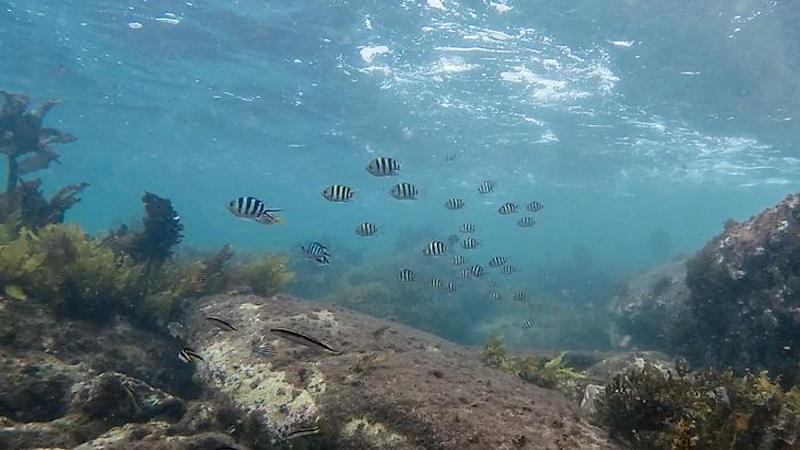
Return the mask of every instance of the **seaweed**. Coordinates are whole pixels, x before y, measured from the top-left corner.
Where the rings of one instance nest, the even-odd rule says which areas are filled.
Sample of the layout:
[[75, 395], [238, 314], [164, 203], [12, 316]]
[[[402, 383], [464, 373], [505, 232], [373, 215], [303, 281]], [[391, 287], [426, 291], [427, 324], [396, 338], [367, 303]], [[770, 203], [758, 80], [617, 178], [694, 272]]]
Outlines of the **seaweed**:
[[247, 262], [234, 265], [230, 270], [230, 286], [247, 286], [251, 288], [255, 294], [262, 296], [272, 296], [294, 280], [295, 274], [287, 270], [287, 258], [273, 255], [267, 255], [260, 258]]
[[143, 220], [143, 231], [136, 233], [127, 252], [138, 262], [143, 262], [160, 264], [171, 256], [173, 247], [181, 242], [183, 226], [180, 222], [180, 217], [174, 209], [170, 200], [158, 196], [147, 191], [142, 199], [145, 205], [146, 215]]

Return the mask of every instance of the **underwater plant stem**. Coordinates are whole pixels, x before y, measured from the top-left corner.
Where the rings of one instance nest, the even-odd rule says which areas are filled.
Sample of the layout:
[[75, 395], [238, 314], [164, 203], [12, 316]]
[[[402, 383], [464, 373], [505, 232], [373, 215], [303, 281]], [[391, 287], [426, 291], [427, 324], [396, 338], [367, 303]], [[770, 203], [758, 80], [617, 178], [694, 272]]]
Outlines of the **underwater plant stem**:
[[5, 191], [6, 192], [10, 192], [16, 187], [18, 180], [18, 163], [15, 157], [7, 154], [8, 164]]

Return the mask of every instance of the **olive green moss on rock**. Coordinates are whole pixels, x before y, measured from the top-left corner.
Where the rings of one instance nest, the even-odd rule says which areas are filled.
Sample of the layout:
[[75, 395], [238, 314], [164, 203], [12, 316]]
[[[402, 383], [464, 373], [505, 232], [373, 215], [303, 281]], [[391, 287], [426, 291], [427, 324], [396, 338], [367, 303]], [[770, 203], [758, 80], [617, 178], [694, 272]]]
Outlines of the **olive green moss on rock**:
[[373, 448], [397, 448], [407, 446], [408, 442], [407, 438], [394, 432], [384, 424], [377, 422], [372, 422], [365, 417], [361, 417], [352, 419], [345, 424], [340, 433], [349, 440], [360, 441], [366, 446]]

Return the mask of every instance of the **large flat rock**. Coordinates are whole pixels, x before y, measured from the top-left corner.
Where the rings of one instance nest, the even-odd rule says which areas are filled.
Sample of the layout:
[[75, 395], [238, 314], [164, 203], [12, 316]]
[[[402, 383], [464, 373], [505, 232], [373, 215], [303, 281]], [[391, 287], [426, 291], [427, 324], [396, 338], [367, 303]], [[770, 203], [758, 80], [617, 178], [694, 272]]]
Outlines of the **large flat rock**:
[[[206, 360], [197, 364], [196, 376], [205, 387], [232, 402], [247, 415], [243, 422], [255, 448], [289, 445], [286, 436], [303, 427], [320, 426], [319, 434], [295, 438], [292, 443], [314, 448], [483, 449], [543, 448], [562, 449], [618, 448], [601, 431], [587, 423], [579, 410], [560, 395], [483, 365], [476, 352], [414, 329], [347, 310], [288, 297], [213, 296], [189, 305], [184, 320], [186, 342]], [[317, 338], [342, 353], [338, 354], [306, 348], [269, 332], [274, 327], [290, 328]], [[209, 316], [223, 318], [238, 329], [228, 332], [205, 319]], [[275, 349], [269, 357], [253, 350], [267, 345]]]

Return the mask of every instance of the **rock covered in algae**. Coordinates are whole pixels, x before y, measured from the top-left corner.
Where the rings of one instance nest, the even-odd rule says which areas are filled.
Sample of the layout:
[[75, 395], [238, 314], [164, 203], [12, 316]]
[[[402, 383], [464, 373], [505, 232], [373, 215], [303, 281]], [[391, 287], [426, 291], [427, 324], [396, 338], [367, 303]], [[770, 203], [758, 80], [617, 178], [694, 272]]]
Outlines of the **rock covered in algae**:
[[[196, 376], [205, 389], [226, 398], [244, 413], [253, 448], [287, 447], [292, 432], [309, 427], [319, 427], [318, 433], [295, 438], [290, 442], [314, 448], [338, 448], [361, 449], [386, 448], [411, 449], [616, 448], [600, 430], [588, 424], [576, 407], [557, 394], [486, 366], [473, 351], [410, 328], [345, 310], [283, 296], [268, 298], [234, 295], [209, 297], [188, 306], [184, 320], [187, 343], [206, 360], [196, 365]], [[283, 339], [269, 331], [275, 327], [288, 328], [315, 337], [342, 353], [313, 350]], [[206, 319], [210, 316], [224, 319], [238, 330], [225, 330]], [[273, 348], [271, 356], [256, 349]]]

